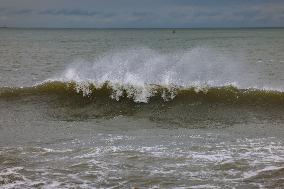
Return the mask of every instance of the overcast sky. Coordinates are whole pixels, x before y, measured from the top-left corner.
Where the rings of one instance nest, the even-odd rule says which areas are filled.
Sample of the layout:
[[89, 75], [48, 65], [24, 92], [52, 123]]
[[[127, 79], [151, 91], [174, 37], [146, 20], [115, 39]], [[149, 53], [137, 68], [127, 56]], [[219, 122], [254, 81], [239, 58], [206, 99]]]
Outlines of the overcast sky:
[[0, 0], [0, 26], [23, 27], [77, 27], [92, 28], [96, 27], [103, 28], [117, 27], [122, 28], [160, 27], [284, 27], [284, 0]]

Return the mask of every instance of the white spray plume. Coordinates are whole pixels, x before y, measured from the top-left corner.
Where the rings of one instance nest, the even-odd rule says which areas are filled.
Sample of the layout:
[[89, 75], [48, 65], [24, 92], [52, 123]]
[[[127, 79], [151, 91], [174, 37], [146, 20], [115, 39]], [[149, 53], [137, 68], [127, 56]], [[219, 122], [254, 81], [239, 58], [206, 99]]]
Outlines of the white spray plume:
[[198, 47], [187, 51], [170, 53], [163, 53], [147, 48], [136, 48], [124, 50], [108, 52], [100, 56], [93, 62], [77, 61], [73, 63], [58, 77], [51, 79], [67, 82], [72, 81], [78, 83], [78, 91], [82, 88], [87, 91], [86, 83], [91, 83], [99, 86], [108, 81], [116, 92], [111, 96], [117, 100], [122, 93], [120, 89], [128, 90], [135, 98], [134, 100], [138, 102], [146, 102], [151, 95], [151, 87], [148, 85], [158, 85], [166, 87], [176, 86], [181, 87], [194, 87], [199, 88], [232, 85], [241, 88], [246, 88], [252, 86], [254, 79], [247, 74], [245, 76], [245, 67], [240, 58], [226, 56], [209, 48]]

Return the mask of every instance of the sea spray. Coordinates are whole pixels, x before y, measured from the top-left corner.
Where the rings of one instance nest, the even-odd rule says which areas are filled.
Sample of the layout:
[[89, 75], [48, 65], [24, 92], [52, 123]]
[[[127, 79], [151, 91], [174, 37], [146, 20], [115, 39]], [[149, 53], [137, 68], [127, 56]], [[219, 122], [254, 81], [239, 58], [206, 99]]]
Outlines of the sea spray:
[[[148, 102], [149, 98], [156, 96], [158, 93], [156, 88], [164, 89], [159, 95], [165, 100], [172, 100], [177, 95], [177, 91], [185, 89], [194, 88], [196, 93], [200, 92], [204, 93], [211, 88], [220, 88], [230, 86], [240, 89], [246, 89], [267, 90], [262, 86], [255, 85], [257, 79], [252, 75], [246, 72], [246, 67], [241, 58], [235, 57], [230, 57], [223, 55], [212, 49], [201, 47], [197, 47], [187, 50], [168, 53], [162, 53], [152, 49], [144, 47], [130, 49], [114, 50], [105, 53], [97, 57], [93, 62], [81, 60], [75, 61], [71, 64], [61, 73], [44, 81], [43, 83], [57, 81], [67, 83], [74, 83], [76, 92], [88, 97], [92, 92], [91, 85], [100, 88], [107, 83], [112, 92], [110, 96], [112, 99], [119, 100], [123, 95], [136, 102]], [[278, 89], [269, 88], [269, 91], [283, 91]]]
[[117, 51], [111, 51], [99, 56], [94, 62], [88, 62], [81, 60], [76, 61], [69, 65], [66, 70], [54, 77], [53, 80], [64, 81], [73, 81], [77, 82], [86, 81], [90, 81], [94, 83], [100, 84], [108, 81], [112, 83], [119, 83], [122, 85], [127, 85], [142, 86], [146, 84], [167, 85], [173, 85], [186, 87], [196, 85], [200, 85], [221, 86], [230, 83], [235, 83], [239, 84], [245, 89], [249, 78], [244, 78], [244, 75], [239, 75], [245, 71], [240, 68], [241, 60], [236, 60], [232, 57], [220, 56], [220, 54], [209, 48], [196, 47], [190, 50], [180, 52], [162, 53], [152, 49], [146, 48], [136, 48]]

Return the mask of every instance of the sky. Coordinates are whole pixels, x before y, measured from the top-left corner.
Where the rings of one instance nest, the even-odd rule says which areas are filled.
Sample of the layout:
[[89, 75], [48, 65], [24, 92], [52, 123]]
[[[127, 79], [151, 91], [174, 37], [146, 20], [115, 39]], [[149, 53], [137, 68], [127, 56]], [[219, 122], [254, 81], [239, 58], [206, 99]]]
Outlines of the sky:
[[0, 26], [19, 27], [37, 27], [60, 28], [171, 28], [175, 27], [180, 28], [221, 27], [284, 27], [284, 0], [0, 0]]

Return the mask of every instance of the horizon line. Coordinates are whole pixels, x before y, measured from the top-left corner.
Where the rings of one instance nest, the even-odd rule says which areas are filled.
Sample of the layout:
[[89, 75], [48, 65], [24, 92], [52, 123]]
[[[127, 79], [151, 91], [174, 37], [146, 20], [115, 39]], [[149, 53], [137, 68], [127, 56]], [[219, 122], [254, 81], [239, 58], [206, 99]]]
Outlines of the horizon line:
[[99, 29], [97, 30], [102, 29], [100, 30], [107, 29], [147, 29], [284, 29], [284, 26], [279, 26], [271, 27], [265, 26], [257, 27], [251, 26], [253, 27], [248, 26], [250, 27], [24, 27], [14, 26], [10, 26], [4, 25], [6, 26], [0, 26], [0, 29]]

